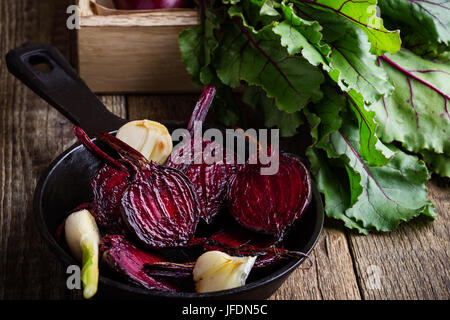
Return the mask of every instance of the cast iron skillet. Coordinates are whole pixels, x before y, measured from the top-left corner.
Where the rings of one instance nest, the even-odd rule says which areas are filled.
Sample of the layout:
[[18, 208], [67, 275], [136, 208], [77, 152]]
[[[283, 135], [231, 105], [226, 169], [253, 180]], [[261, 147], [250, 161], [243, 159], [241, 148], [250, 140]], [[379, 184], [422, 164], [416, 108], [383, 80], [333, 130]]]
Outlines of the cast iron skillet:
[[[89, 135], [104, 131], [113, 133], [127, 121], [110, 113], [79, 77], [58, 50], [46, 44], [27, 44], [8, 53], [6, 57], [7, 66], [10, 72], [36, 93], [59, 111], [74, 124], [84, 129]], [[90, 180], [102, 163], [78, 143], [57, 157], [40, 179], [35, 190], [34, 201], [34, 212], [38, 228], [49, 247], [66, 266], [77, 263], [55, 237], [56, 230], [69, 211], [92, 198]], [[291, 272], [305, 260], [296, 258], [289, 261], [267, 276], [263, 276], [239, 288], [204, 294], [186, 293], [174, 293], [146, 290], [117, 280], [101, 271], [97, 298], [125, 298], [156, 299], [160, 298], [189, 299], [266, 299], [278, 288]], [[286, 248], [300, 251], [309, 254], [317, 241], [323, 227], [324, 213], [320, 195], [315, 186], [313, 186], [313, 199], [308, 209], [293, 227], [286, 241]], [[185, 124], [166, 122], [169, 132], [180, 127], [184, 128]], [[101, 144], [94, 139], [95, 144]]]

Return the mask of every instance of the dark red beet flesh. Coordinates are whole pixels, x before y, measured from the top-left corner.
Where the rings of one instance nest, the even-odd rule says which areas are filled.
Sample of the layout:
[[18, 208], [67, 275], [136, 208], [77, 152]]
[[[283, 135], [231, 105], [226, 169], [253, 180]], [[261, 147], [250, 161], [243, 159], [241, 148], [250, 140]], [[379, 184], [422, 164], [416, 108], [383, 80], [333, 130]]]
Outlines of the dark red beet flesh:
[[273, 175], [262, 175], [261, 170], [264, 166], [259, 160], [255, 165], [248, 162], [240, 168], [233, 178], [228, 190], [227, 199], [229, 206], [230, 213], [233, 215], [237, 222], [247, 229], [272, 235], [281, 240], [284, 236], [287, 230], [302, 214], [309, 204], [311, 197], [311, 185], [310, 176], [307, 169], [301, 161], [284, 153], [280, 153], [279, 158], [279, 169], [277, 173]]
[[148, 246], [157, 248], [181, 246], [189, 241], [193, 237], [198, 222], [199, 212], [195, 194], [189, 181], [182, 173], [175, 169], [159, 166], [152, 163], [149, 169], [141, 172], [124, 192], [122, 199], [122, 217], [129, 227], [130, 231], [143, 243]]
[[104, 165], [96, 174], [92, 180], [91, 183], [94, 195], [94, 201], [92, 204], [92, 212], [99, 227], [103, 230], [109, 233], [125, 234], [125, 226], [122, 220], [121, 213], [121, 200], [124, 190], [128, 184], [129, 180], [129, 174], [126, 172], [120, 171], [109, 165]]
[[163, 257], [156, 253], [145, 252], [136, 247], [123, 236], [119, 235], [107, 235], [102, 240], [100, 249], [102, 261], [110, 270], [134, 284], [147, 289], [152, 289], [175, 292], [179, 291], [179, 288], [170, 283], [155, 279], [143, 271], [144, 265], [165, 261]]
[[[235, 156], [231, 151], [227, 150], [218, 144], [212, 141], [194, 137], [194, 124], [199, 121], [203, 122], [205, 119], [215, 94], [215, 87], [206, 87], [203, 92], [193, 111], [187, 128], [191, 135], [189, 150], [191, 157], [189, 163], [184, 158], [182, 153], [173, 153], [165, 165], [179, 169], [187, 176], [192, 183], [198, 199], [201, 212], [201, 217], [209, 224], [212, 219], [223, 207], [225, 200], [227, 184], [231, 176], [235, 171], [236, 167], [234, 163], [227, 163], [226, 159], [228, 154], [228, 158], [235, 160]], [[213, 150], [223, 156], [211, 163], [205, 163], [204, 158], [204, 154], [210, 154]], [[201, 148], [194, 147], [197, 143]]]
[[[198, 199], [203, 220], [210, 223], [212, 219], [224, 206], [228, 182], [231, 176], [236, 171], [236, 166], [233, 164], [227, 164], [224, 158], [212, 164], [208, 164], [204, 163], [196, 164], [193, 162], [187, 165], [177, 165], [172, 163], [168, 164], [170, 167], [180, 168], [192, 183]], [[206, 140], [202, 140], [202, 151], [211, 146], [214, 142]], [[214, 146], [216, 151], [220, 152], [221, 146], [218, 145]], [[194, 146], [191, 150], [193, 151], [195, 157], [200, 157], [203, 155], [194, 153]]]
[[154, 162], [149, 162], [129, 146], [110, 134], [103, 134], [98, 137], [123, 155], [125, 159], [131, 162], [136, 166], [128, 184], [121, 197], [121, 215], [128, 228], [130, 233], [148, 247], [158, 248], [182, 246], [192, 238], [195, 232], [200, 213], [196, 196], [190, 181], [182, 172], [176, 169], [158, 165]]
[[108, 230], [117, 230], [122, 233], [123, 222], [126, 226], [129, 233], [148, 247], [159, 248], [181, 246], [190, 240], [195, 232], [200, 213], [195, 193], [188, 178], [177, 169], [160, 166], [153, 162], [149, 162], [138, 152], [122, 141], [106, 132], [97, 136], [125, 157], [121, 160], [112, 159], [95, 146], [80, 128], [75, 128], [76, 137], [92, 152], [109, 163], [98, 172], [92, 184], [94, 188], [94, 216], [101, 226]]
[[93, 215], [99, 227], [104, 231], [111, 233], [115, 233], [124, 234], [124, 224], [122, 220], [120, 211], [121, 199], [123, 191], [127, 185], [130, 176], [126, 161], [120, 160], [115, 160], [101, 150], [93, 143], [82, 129], [78, 127], [74, 127], [73, 131], [78, 140], [83, 144], [85, 148], [105, 162], [105, 165], [100, 168], [92, 180], [91, 185], [93, 189], [94, 201], [89, 204], [89, 209]]

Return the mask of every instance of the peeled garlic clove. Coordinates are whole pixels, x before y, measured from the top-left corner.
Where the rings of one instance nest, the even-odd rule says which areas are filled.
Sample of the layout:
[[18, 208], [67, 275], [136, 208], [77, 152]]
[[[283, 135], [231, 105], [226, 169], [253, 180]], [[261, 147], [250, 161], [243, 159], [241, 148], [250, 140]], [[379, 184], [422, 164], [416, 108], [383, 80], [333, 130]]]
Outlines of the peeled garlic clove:
[[197, 293], [210, 292], [229, 289], [245, 285], [246, 280], [254, 264], [256, 257], [235, 257], [219, 251], [208, 251], [200, 256], [197, 260], [193, 272], [193, 276]]
[[73, 255], [76, 259], [82, 262], [81, 279], [83, 283], [83, 294], [86, 299], [93, 297], [97, 291], [99, 274], [98, 265], [98, 261], [100, 237], [99, 231], [94, 218], [88, 210], [82, 210], [73, 213], [68, 216], [65, 222], [65, 235], [67, 244]]
[[138, 120], [129, 122], [121, 127], [117, 133], [117, 138], [118, 138], [143, 154], [148, 160], [152, 160], [160, 164], [164, 164], [171, 153], [173, 146], [171, 137], [166, 127], [158, 122], [147, 120]]

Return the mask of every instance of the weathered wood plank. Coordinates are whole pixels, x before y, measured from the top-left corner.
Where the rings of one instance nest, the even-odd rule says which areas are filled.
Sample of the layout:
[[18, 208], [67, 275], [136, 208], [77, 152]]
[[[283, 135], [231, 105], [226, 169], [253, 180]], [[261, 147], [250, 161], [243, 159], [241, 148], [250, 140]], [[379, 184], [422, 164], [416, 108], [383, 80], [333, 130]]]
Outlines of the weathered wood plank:
[[351, 234], [349, 236], [361, 289], [363, 299], [450, 299], [450, 196], [449, 189], [438, 185], [436, 181], [429, 182], [429, 195], [437, 209], [438, 217], [433, 223], [422, 218], [401, 226], [394, 232], [383, 234], [373, 234], [366, 236]]
[[[40, 175], [55, 157], [74, 142], [71, 130], [72, 126], [65, 118], [39, 98], [7, 72], [4, 62], [0, 64], [0, 139], [0, 299], [65, 299], [79, 297], [79, 293], [66, 290], [66, 274], [62, 266], [49, 251], [43, 242], [36, 227], [32, 209], [32, 201], [34, 188]], [[8, 50], [30, 41], [50, 42], [63, 52], [66, 57], [70, 58], [71, 49], [69, 32], [65, 28], [65, 9], [71, 1], [55, 1], [9, 0], [0, 2], [0, 57], [4, 56]], [[102, 99], [121, 115], [125, 115], [125, 99], [112, 97]]]
[[[55, 262], [55, 258], [46, 248], [37, 230], [32, 212], [32, 200], [34, 188], [40, 174], [52, 159], [70, 143], [67, 132], [65, 120], [10, 75], [2, 62], [0, 68], [0, 146], [0, 251], [0, 298], [12, 299], [17, 298], [27, 299], [44, 298], [70, 298], [73, 294], [65, 289], [65, 273], [60, 264]], [[5, 52], [28, 41], [51, 41], [56, 31], [59, 37], [63, 37], [64, 30], [53, 28], [55, 20], [63, 11], [64, 2], [20, 0], [0, 1], [0, 56], [4, 56]]]
[[174, 121], [187, 122], [199, 95], [197, 94], [186, 94], [172, 95], [165, 94], [161, 95], [154, 95], [150, 96], [144, 95], [131, 95], [127, 96], [128, 115], [130, 120], [147, 119], [157, 121]]
[[126, 97], [122, 95], [102, 95], [104, 96], [99, 96], [100, 101], [107, 107], [107, 109], [116, 115], [123, 118], [127, 118]]
[[[331, 300], [335, 299], [344, 300], [361, 298], [357, 282], [356, 276], [353, 270], [353, 264], [346, 238], [341, 226], [331, 221], [327, 221], [326, 226], [318, 242], [311, 255], [315, 265], [309, 270], [296, 269], [271, 298], [274, 300], [307, 300], [318, 299]], [[303, 263], [306, 267], [307, 262]]]

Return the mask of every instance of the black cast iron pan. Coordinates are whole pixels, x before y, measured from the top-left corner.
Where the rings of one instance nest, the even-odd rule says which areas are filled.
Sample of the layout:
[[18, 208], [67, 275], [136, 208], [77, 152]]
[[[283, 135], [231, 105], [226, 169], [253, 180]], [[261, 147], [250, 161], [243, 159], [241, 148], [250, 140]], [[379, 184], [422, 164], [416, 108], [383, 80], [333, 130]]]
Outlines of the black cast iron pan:
[[[59, 111], [74, 124], [81, 127], [90, 135], [100, 131], [113, 133], [127, 121], [110, 113], [79, 77], [57, 49], [45, 44], [27, 44], [9, 52], [6, 57], [7, 66], [10, 72], [41, 97]], [[57, 227], [64, 219], [69, 211], [92, 198], [90, 180], [103, 163], [77, 143], [56, 158], [40, 179], [36, 188], [34, 198], [34, 212], [38, 228], [49, 247], [66, 266], [78, 264], [55, 237]], [[171, 293], [147, 290], [123, 282], [100, 271], [99, 288], [96, 298], [127, 298], [150, 299], [166, 298], [173, 299], [266, 299], [280, 286], [290, 273], [298, 267], [305, 259], [304, 258], [290, 260], [270, 274], [264, 275], [239, 288], [204, 294], [186, 293]], [[317, 241], [323, 227], [324, 213], [320, 195], [315, 186], [313, 186], [313, 199], [308, 209], [294, 226], [286, 241], [286, 248], [309, 254]], [[178, 128], [185, 128], [185, 123], [165, 123], [170, 132]], [[101, 144], [94, 139], [95, 144]]]

